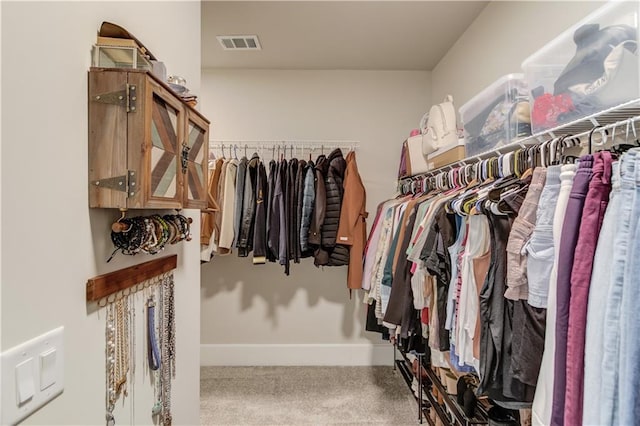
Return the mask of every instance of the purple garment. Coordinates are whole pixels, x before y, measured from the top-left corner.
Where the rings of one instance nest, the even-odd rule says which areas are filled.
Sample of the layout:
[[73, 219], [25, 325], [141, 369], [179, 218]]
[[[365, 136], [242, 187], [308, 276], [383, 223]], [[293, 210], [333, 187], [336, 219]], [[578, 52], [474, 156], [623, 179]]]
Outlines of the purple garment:
[[568, 330], [569, 308], [571, 293], [571, 276], [574, 260], [574, 252], [576, 248], [585, 200], [587, 195], [590, 181], [592, 177], [593, 155], [586, 155], [580, 158], [580, 163], [576, 173], [567, 206], [562, 229], [558, 260], [557, 293], [556, 341], [554, 367], [554, 385], [551, 424], [553, 426], [560, 426], [564, 424], [566, 376], [567, 336]]
[[610, 152], [605, 151], [594, 154], [593, 175], [585, 202], [576, 249], [571, 277], [571, 290], [567, 342], [565, 402], [564, 421], [566, 425], [582, 424], [583, 405], [584, 367], [584, 358], [587, 308], [593, 264], [596, 248], [606, 208], [608, 204], [611, 187], [612, 157]]

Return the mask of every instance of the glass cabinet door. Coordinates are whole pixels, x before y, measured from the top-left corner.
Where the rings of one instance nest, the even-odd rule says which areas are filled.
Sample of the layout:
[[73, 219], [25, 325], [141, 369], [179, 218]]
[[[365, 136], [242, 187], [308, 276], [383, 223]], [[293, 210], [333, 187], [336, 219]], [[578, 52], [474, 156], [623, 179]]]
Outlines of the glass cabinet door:
[[179, 191], [181, 183], [179, 158], [180, 136], [180, 127], [182, 123], [182, 110], [175, 107], [154, 92], [152, 105], [151, 120], [150, 183], [149, 199], [154, 200], [170, 200], [179, 202], [181, 195]]
[[184, 186], [184, 203], [186, 207], [203, 209], [207, 207], [207, 169], [208, 147], [208, 125], [200, 118], [190, 110], [187, 115], [187, 126], [185, 140], [182, 155], [182, 166], [185, 179]]

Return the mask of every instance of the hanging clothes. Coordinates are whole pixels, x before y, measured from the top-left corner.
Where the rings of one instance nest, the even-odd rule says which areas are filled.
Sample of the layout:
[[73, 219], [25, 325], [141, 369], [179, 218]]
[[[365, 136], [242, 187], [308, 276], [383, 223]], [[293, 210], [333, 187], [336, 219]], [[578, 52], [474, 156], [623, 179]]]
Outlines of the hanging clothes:
[[274, 203], [276, 199], [275, 194], [277, 179], [279, 175], [278, 166], [279, 168], [279, 163], [272, 159], [269, 164], [268, 189], [268, 193], [266, 219], [267, 253], [267, 259], [271, 262], [275, 262], [278, 260], [279, 248], [279, 220], [275, 219], [280, 216]]
[[236, 194], [236, 184], [238, 163], [238, 159], [231, 159], [228, 163], [225, 176], [224, 184], [221, 189], [224, 192], [223, 205], [220, 206], [221, 210], [221, 223], [220, 236], [218, 246], [218, 250], [219, 254], [226, 254], [230, 253], [233, 246], [234, 236], [234, 222], [236, 202], [235, 200]]
[[291, 237], [292, 239], [291, 244], [294, 248], [294, 262], [299, 263], [303, 255], [301, 243], [303, 207], [304, 195], [304, 183], [307, 164], [305, 160], [299, 160], [298, 165], [298, 169], [296, 174], [294, 183], [295, 191], [295, 219], [294, 228], [291, 233]]
[[[214, 162], [209, 182], [211, 206], [220, 211], [215, 214], [203, 213], [202, 242], [202, 259], [208, 261], [214, 252], [221, 255], [229, 254], [235, 247], [239, 257], [247, 257], [252, 253], [253, 264], [278, 263], [284, 267], [285, 274], [289, 275], [291, 263], [300, 263], [300, 259], [313, 256], [316, 266], [350, 266], [347, 275], [347, 285], [358, 290], [362, 286], [364, 241], [366, 237], [365, 189], [358, 171], [354, 152], [350, 152], [346, 161], [338, 147], [327, 156], [319, 156], [316, 163], [295, 158], [287, 159], [282, 154], [278, 160], [272, 159], [267, 166], [256, 152], [250, 159], [220, 159]], [[349, 204], [343, 204], [345, 188], [348, 192]]]
[[256, 208], [254, 232], [253, 253], [253, 264], [262, 264], [266, 263], [267, 257], [267, 241], [266, 200], [268, 192], [268, 185], [266, 171], [264, 164], [260, 161], [257, 167], [256, 196]]
[[564, 423], [568, 425], [575, 424], [582, 424], [582, 404], [584, 369], [584, 349], [588, 296], [596, 247], [605, 211], [608, 205], [611, 186], [612, 157], [610, 152], [604, 151], [595, 154], [591, 179], [583, 208], [570, 282], [571, 290], [567, 336], [567, 348]]
[[213, 251], [213, 239], [216, 235], [215, 231], [216, 215], [219, 208], [217, 204], [217, 197], [218, 185], [220, 176], [224, 162], [224, 158], [220, 158], [215, 161], [208, 183], [207, 200], [207, 206], [211, 211], [201, 213], [201, 231], [200, 235], [201, 253], [201, 260], [205, 262], [210, 261]]
[[292, 158], [289, 162], [287, 171], [286, 192], [285, 208], [287, 213], [286, 220], [288, 256], [289, 261], [294, 260], [294, 262], [299, 263], [299, 257], [297, 248], [299, 240], [299, 232], [296, 227], [297, 207], [298, 195], [296, 183], [296, 177], [298, 174], [298, 159]]
[[312, 220], [313, 219], [316, 193], [316, 181], [315, 176], [316, 174], [314, 162], [309, 161], [304, 172], [304, 178], [302, 200], [301, 225], [300, 238], [301, 257], [310, 257], [313, 255], [313, 251], [309, 246], [309, 237]]
[[277, 225], [278, 253], [278, 260], [280, 265], [284, 266], [285, 274], [289, 276], [290, 270], [288, 243], [287, 216], [286, 206], [288, 163], [285, 159], [281, 159], [277, 172], [278, 174], [274, 194], [274, 203], [275, 207], [273, 221], [277, 221]]
[[[617, 233], [618, 223], [627, 221], [625, 217], [620, 217], [622, 209], [620, 162], [616, 161], [612, 163], [611, 178], [612, 186], [608, 205], [605, 212], [596, 248], [588, 298], [585, 337], [583, 388], [584, 392], [582, 416], [583, 419], [593, 419], [593, 423], [600, 423], [600, 404], [591, 403], [600, 397], [602, 381], [602, 353], [588, 350], [604, 347], [604, 326], [606, 302], [609, 297], [612, 285], [612, 274], [611, 269], [614, 264], [614, 254], [616, 250], [614, 237]], [[547, 417], [543, 417], [537, 424], [541, 425]], [[545, 348], [545, 358], [548, 352]]]
[[[449, 172], [449, 182], [380, 203], [366, 245], [361, 287], [367, 291], [367, 330], [384, 330], [398, 337], [404, 350], [419, 349], [421, 341], [429, 346], [432, 366], [475, 372], [479, 377], [478, 392], [504, 408], [526, 410], [531, 408], [531, 422], [536, 425], [613, 424], [635, 424], [640, 406], [640, 372], [637, 368], [640, 350], [636, 332], [640, 327], [640, 312], [635, 308], [640, 295], [637, 278], [640, 255], [640, 179], [640, 147], [625, 152], [619, 161], [608, 150], [580, 157], [577, 165], [546, 164], [524, 174], [522, 164], [509, 164], [509, 157], [482, 162], [472, 182], [457, 179], [454, 171]], [[522, 151], [510, 158], [522, 158]]]
[[364, 247], [366, 239], [366, 221], [368, 214], [366, 210], [366, 191], [358, 171], [355, 151], [347, 153], [346, 162], [346, 167], [344, 175], [344, 193], [337, 233], [337, 241], [340, 245], [349, 246], [349, 265], [347, 277], [347, 289], [360, 289], [362, 284]]
[[244, 155], [240, 161], [237, 168], [235, 205], [234, 226], [234, 247], [239, 248], [240, 231], [242, 227], [244, 200], [245, 182], [248, 160]]
[[322, 222], [316, 224], [315, 231], [319, 233], [320, 239], [319, 245], [314, 254], [316, 266], [337, 266], [348, 265], [349, 261], [348, 248], [336, 241], [344, 190], [343, 183], [346, 163], [339, 148], [331, 152], [328, 157], [318, 160], [316, 168], [320, 173], [317, 179], [322, 179], [324, 183], [324, 194], [316, 194], [316, 208], [319, 204], [324, 203]]
[[551, 425], [564, 425], [565, 392], [566, 388], [567, 337], [569, 314], [569, 308], [571, 293], [571, 273], [574, 262], [574, 255], [576, 248], [585, 200], [592, 175], [593, 159], [592, 154], [581, 157], [567, 205], [562, 231], [561, 242], [559, 249], [559, 263], [557, 283], [557, 305], [554, 380], [553, 402], [551, 420]]
[[[637, 273], [633, 272], [638, 262], [638, 254], [634, 240], [638, 231], [638, 218], [640, 210], [638, 177], [640, 173], [640, 149], [632, 148], [622, 157], [619, 168], [621, 186], [619, 210], [615, 217], [617, 223], [614, 235], [610, 236], [614, 241], [612, 260], [609, 264], [609, 276], [605, 278], [604, 283], [594, 281], [591, 290], [610, 281], [608, 294], [604, 305], [605, 315], [602, 323], [604, 340], [601, 347], [585, 347], [585, 354], [595, 350], [602, 355], [600, 362], [601, 388], [598, 396], [600, 403], [599, 424], [624, 424], [623, 421], [631, 421], [631, 425], [638, 419], [633, 417], [633, 409], [638, 400], [631, 399], [639, 396], [635, 387], [640, 386], [640, 377], [633, 366], [638, 364], [638, 352], [634, 350], [633, 340], [637, 338], [637, 308]], [[592, 402], [583, 400], [585, 407]], [[600, 259], [596, 258], [594, 262], [599, 263]], [[603, 303], [597, 300], [596, 305]]]
[[313, 248], [314, 254], [314, 263], [318, 266], [319, 264], [316, 255], [320, 250], [322, 237], [321, 233], [322, 229], [322, 225], [324, 221], [326, 212], [326, 197], [325, 176], [328, 166], [328, 160], [324, 155], [320, 155], [316, 160], [314, 181], [315, 185], [315, 203], [309, 232], [308, 243]]
[[248, 162], [246, 166], [246, 171], [244, 181], [243, 203], [238, 242], [238, 256], [243, 257], [247, 257], [249, 253], [253, 250], [253, 245], [255, 225], [256, 201], [256, 190], [258, 169], [260, 162], [258, 155], [255, 152], [252, 157]]
[[[542, 297], [539, 302], [545, 301], [547, 309], [547, 314], [545, 330], [545, 341], [540, 373], [538, 379], [532, 409], [532, 424], [537, 426], [550, 425], [553, 396], [554, 380], [553, 371], [555, 351], [555, 334], [557, 287], [557, 273], [559, 257], [559, 249], [566, 208], [571, 191], [577, 165], [571, 164], [561, 166], [560, 179], [561, 183], [553, 218], [553, 265], [551, 270], [546, 298]], [[530, 295], [536, 300], [535, 295]], [[530, 304], [532, 299], [530, 296]]]
[[212, 248], [215, 253], [220, 253], [219, 246], [220, 235], [222, 230], [222, 213], [225, 197], [224, 187], [228, 168], [230, 161], [230, 159], [225, 158], [222, 165], [217, 184], [216, 195], [216, 203], [219, 210], [213, 217], [215, 222], [214, 227], [214, 231], [212, 237]]

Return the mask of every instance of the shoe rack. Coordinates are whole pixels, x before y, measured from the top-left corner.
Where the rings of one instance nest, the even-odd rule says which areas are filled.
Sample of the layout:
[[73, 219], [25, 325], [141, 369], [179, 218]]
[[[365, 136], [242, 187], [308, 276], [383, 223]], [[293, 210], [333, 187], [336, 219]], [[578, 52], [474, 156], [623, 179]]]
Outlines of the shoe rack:
[[446, 387], [425, 360], [423, 355], [418, 355], [419, 364], [426, 373], [426, 377], [422, 374], [417, 374], [418, 385], [418, 397], [414, 393], [411, 386], [415, 375], [411, 366], [412, 364], [403, 348], [394, 344], [394, 371], [399, 371], [418, 405], [418, 423], [422, 424], [426, 421], [430, 426], [447, 425], [456, 425], [467, 426], [488, 424], [488, 406], [485, 400], [478, 400], [476, 408], [476, 413], [473, 418], [467, 417], [457, 401], [455, 394], [448, 394]]

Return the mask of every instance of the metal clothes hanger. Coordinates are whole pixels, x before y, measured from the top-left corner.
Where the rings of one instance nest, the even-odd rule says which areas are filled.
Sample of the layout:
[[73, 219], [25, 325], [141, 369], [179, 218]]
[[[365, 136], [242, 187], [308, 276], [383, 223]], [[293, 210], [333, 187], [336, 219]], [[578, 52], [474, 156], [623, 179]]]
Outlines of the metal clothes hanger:
[[592, 154], [593, 150], [593, 135], [596, 130], [602, 127], [600, 126], [596, 126], [592, 128], [588, 135], [588, 154]]
[[208, 168], [211, 169], [212, 169], [214, 164], [215, 164], [216, 158], [214, 150], [210, 150], [208, 156]]
[[[617, 126], [614, 126], [612, 133], [612, 139], [613, 143], [612, 146], [611, 151], [619, 155], [621, 155], [629, 149], [640, 146], [640, 141], [638, 141], [637, 134], [635, 127], [635, 121], [631, 118], [625, 121], [626, 126], [624, 139], [624, 143], [615, 144], [615, 130]], [[634, 130], [632, 140], [630, 140], [630, 129]]]
[[573, 140], [574, 138], [572, 134], [567, 134], [560, 137], [560, 138], [556, 145], [555, 160], [554, 164], [556, 165], [563, 164], [565, 157], [565, 151], [573, 145]]

